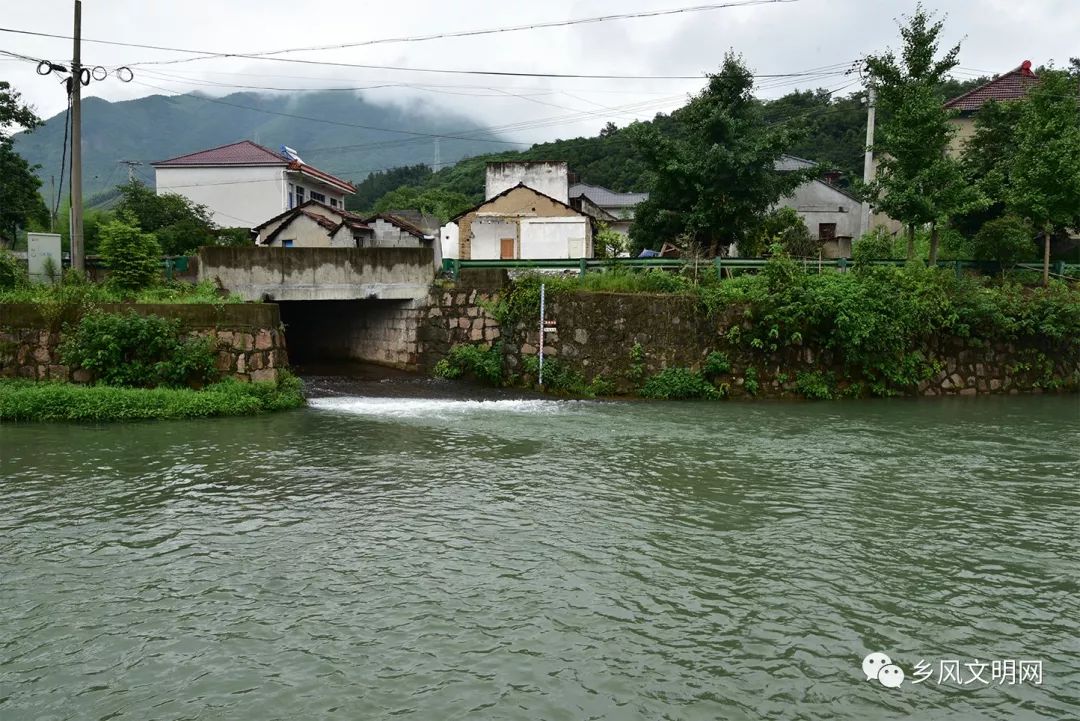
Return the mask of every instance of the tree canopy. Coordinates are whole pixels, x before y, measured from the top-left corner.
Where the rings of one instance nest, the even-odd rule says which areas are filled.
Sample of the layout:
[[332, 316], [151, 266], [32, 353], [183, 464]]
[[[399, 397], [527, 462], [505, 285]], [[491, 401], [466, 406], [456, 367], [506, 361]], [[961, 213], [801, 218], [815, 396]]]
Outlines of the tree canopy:
[[130, 216], [130, 220], [141, 230], [154, 235], [166, 255], [181, 255], [192, 252], [201, 246], [217, 244], [217, 233], [207, 208], [177, 194], [158, 195], [154, 190], [135, 180], [119, 187], [121, 198], [117, 208], [118, 213]]
[[652, 247], [681, 237], [712, 256], [720, 254], [722, 247], [734, 242], [742, 248], [753, 242], [770, 208], [809, 177], [810, 172], [778, 172], [774, 166], [778, 158], [789, 150], [800, 133], [790, 126], [767, 124], [761, 103], [752, 96], [753, 76], [738, 57], [728, 53], [719, 72], [710, 75], [707, 88], [673, 116], [677, 127], [673, 133], [664, 134], [653, 124], [632, 124], [631, 137], [648, 170], [650, 198], [638, 206], [631, 236], [636, 247]]
[[1014, 139], [1015, 149], [1007, 166], [1009, 189], [1005, 204], [1014, 212], [1029, 221], [1044, 232], [1044, 285], [1049, 279], [1050, 243], [1054, 228], [1077, 226], [1080, 215], [1080, 118], [1076, 80], [1066, 71], [1047, 70], [1040, 73], [1040, 81], [1030, 91], [1018, 110]]
[[903, 47], [899, 57], [892, 51], [868, 58], [866, 63], [886, 118], [879, 129], [874, 149], [879, 163], [875, 180], [867, 190], [877, 208], [909, 227], [909, 259], [914, 253], [914, 228], [927, 223], [931, 226], [930, 263], [936, 262], [938, 251], [938, 228], [954, 216], [968, 211], [985, 203], [982, 194], [964, 178], [959, 161], [947, 153], [950, 143], [957, 130], [949, 121], [952, 114], [944, 108], [941, 90], [947, 74], [957, 65], [960, 46], [956, 45], [938, 58], [939, 40], [943, 27], [943, 21], [936, 21], [919, 5], [916, 11], [900, 29]]
[[10, 134], [12, 130], [21, 129], [29, 131], [43, 123], [30, 108], [22, 102], [20, 93], [12, 88], [8, 82], [0, 80], [0, 200], [0, 235], [9, 235], [13, 241], [17, 227], [24, 227], [35, 222], [41, 224], [48, 223], [48, 210], [38, 191], [41, 183], [33, 171], [37, 169], [15, 152]]

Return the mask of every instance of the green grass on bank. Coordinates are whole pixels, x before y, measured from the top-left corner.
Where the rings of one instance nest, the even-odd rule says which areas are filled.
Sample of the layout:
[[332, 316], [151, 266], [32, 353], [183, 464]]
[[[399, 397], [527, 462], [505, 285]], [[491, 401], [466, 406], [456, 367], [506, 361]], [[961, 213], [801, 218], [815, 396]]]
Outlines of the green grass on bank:
[[41, 422], [103, 422], [182, 419], [253, 415], [299, 407], [305, 404], [300, 379], [286, 373], [277, 383], [246, 383], [230, 380], [217, 383], [200, 390], [164, 388], [145, 389], [102, 386], [87, 386], [58, 382], [38, 382], [22, 380], [0, 380], [0, 423], [18, 421]]
[[208, 304], [241, 303], [243, 299], [235, 295], [223, 295], [213, 282], [191, 283], [179, 281], [166, 282], [137, 291], [119, 289], [107, 283], [95, 283], [74, 276], [57, 285], [25, 283], [9, 289], [0, 289], [0, 303], [59, 304], [77, 306], [92, 304], [138, 303], [151, 304]]

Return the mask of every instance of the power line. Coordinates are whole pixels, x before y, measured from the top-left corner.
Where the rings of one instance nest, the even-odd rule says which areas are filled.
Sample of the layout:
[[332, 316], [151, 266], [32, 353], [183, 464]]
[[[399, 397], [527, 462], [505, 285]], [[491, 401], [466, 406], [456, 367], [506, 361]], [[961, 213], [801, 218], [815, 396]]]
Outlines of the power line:
[[55, 223], [62, 195], [64, 177], [67, 166], [67, 155], [70, 124], [71, 102], [71, 98], [69, 93], [64, 120], [64, 136], [59, 176], [60, 180], [56, 198], [53, 207], [52, 216], [54, 224]]
[[[276, 57], [281, 54], [302, 51], [345, 48], [382, 43], [415, 42], [450, 37], [461, 37], [590, 23], [595, 23], [639, 17], [651, 17], [758, 5], [791, 3], [799, 0], [744, 0], [740, 2], [718, 3], [682, 8], [538, 23], [512, 27], [465, 31], [407, 38], [387, 38], [331, 46], [277, 50], [260, 53], [230, 53], [108, 40], [83, 38], [81, 42], [194, 54], [201, 57], [194, 58], [128, 63], [124, 66], [170, 64], [210, 58], [237, 58], [336, 67], [347, 67], [411, 72], [514, 77], [653, 80], [687, 80], [700, 79], [703, 75], [661, 76], [605, 74], [580, 74], [422, 68], [338, 62]], [[0, 32], [52, 38], [68, 39], [72, 36], [13, 28], [0, 27]]]
[[[742, 0], [738, 2], [718, 3], [671, 9], [625, 13], [557, 21], [550, 21], [496, 28], [438, 33], [426, 35], [376, 39], [357, 42], [284, 49], [254, 53], [243, 57], [268, 58], [272, 56], [296, 52], [336, 50], [391, 43], [408, 43], [453, 38], [467, 37], [587, 24], [593, 24], [613, 21], [694, 13], [739, 7], [796, 2], [798, 0]], [[143, 63], [138, 64], [171, 64], [205, 59], [238, 56], [231, 53], [206, 53], [202, 57]]]

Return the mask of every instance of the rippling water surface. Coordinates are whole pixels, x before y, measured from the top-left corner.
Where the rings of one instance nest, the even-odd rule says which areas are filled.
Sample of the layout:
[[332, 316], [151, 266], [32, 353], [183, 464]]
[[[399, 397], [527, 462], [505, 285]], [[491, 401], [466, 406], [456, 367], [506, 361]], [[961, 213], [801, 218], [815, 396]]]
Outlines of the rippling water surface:
[[[1074, 397], [801, 404], [662, 404], [336, 396], [315, 400], [309, 409], [264, 418], [108, 426], [0, 426], [0, 719], [762, 719], [1080, 719], [1080, 410]], [[870, 651], [884, 651], [908, 671], [920, 659], [1040, 659], [1043, 685], [912, 685], [890, 690], [860, 675], [861, 659]]]

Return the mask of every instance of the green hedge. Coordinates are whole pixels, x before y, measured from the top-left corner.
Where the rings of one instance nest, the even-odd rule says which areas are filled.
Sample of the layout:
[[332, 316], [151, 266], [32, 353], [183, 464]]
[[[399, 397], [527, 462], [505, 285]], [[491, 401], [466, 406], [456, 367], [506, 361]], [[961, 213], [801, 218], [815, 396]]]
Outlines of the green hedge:
[[101, 385], [85, 386], [58, 382], [40, 383], [22, 380], [0, 380], [0, 422], [25, 421], [52, 422], [110, 422], [119, 421], [183, 419], [223, 416], [245, 416], [299, 407], [305, 404], [299, 379], [285, 373], [277, 383], [245, 383], [229, 380], [209, 386], [202, 390], [157, 388], [153, 389], [121, 388]]

